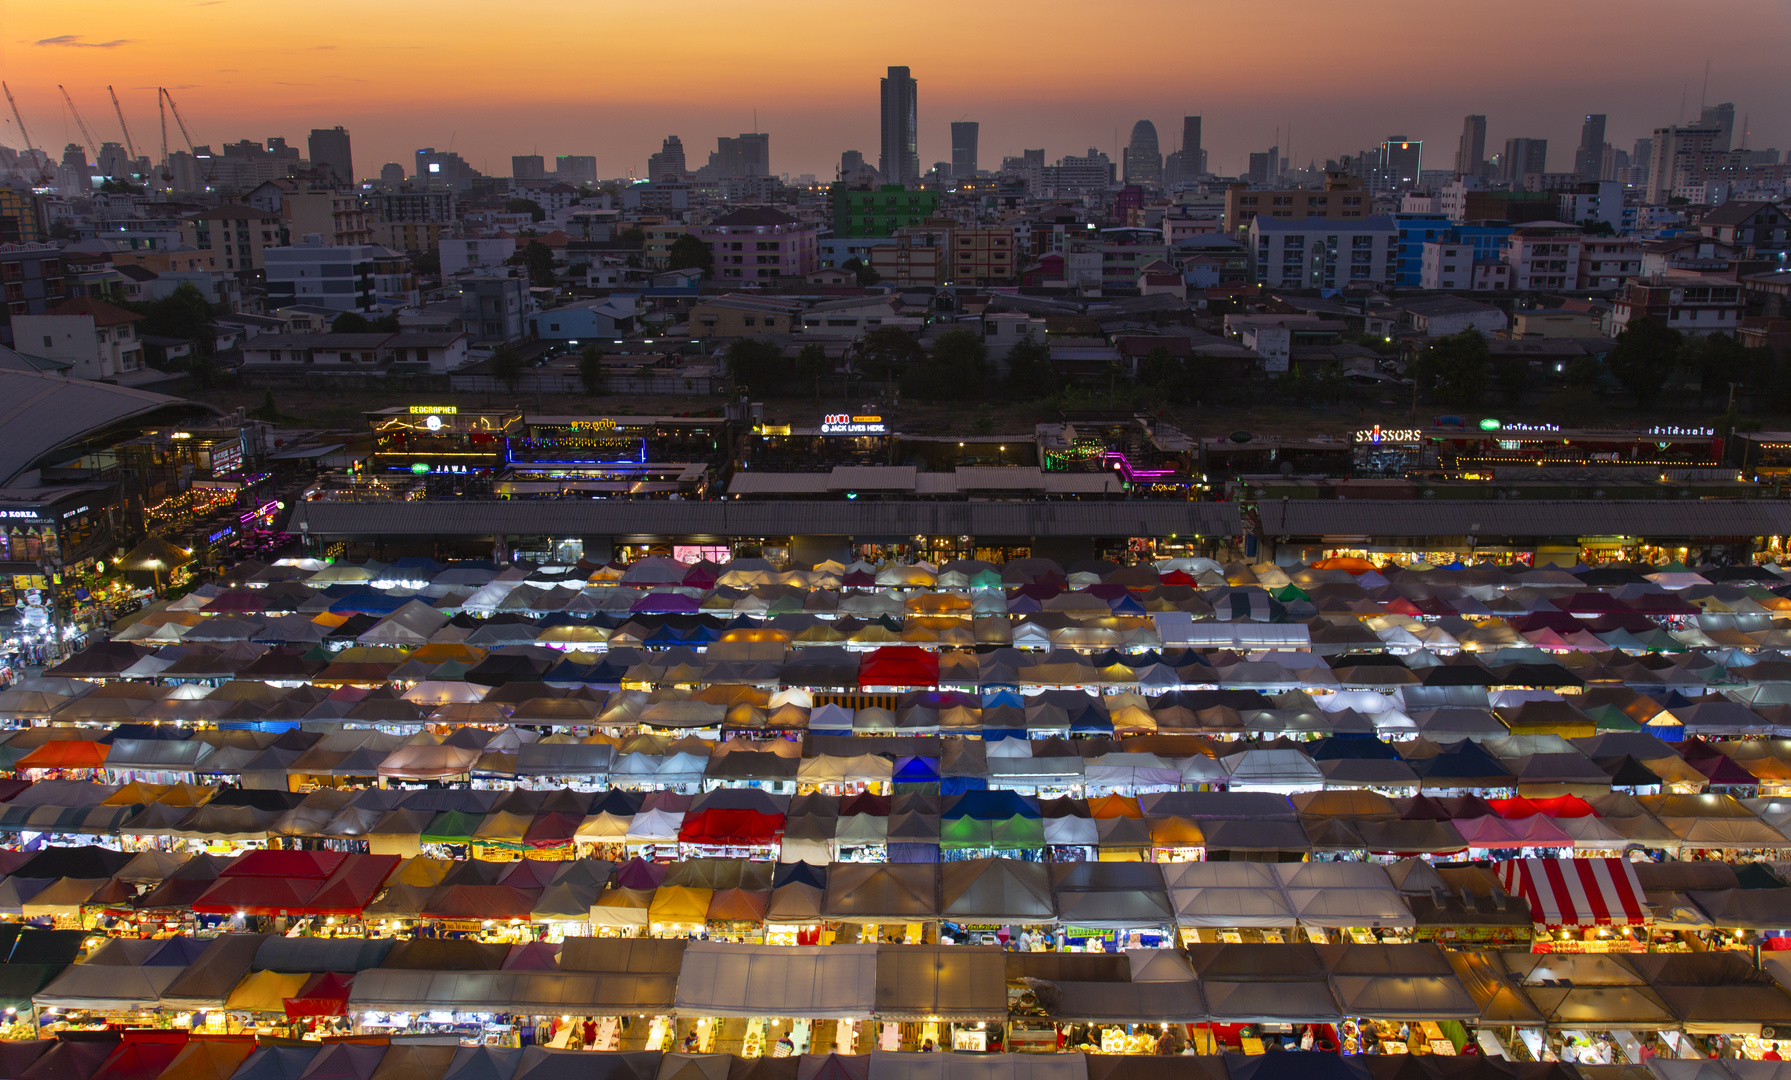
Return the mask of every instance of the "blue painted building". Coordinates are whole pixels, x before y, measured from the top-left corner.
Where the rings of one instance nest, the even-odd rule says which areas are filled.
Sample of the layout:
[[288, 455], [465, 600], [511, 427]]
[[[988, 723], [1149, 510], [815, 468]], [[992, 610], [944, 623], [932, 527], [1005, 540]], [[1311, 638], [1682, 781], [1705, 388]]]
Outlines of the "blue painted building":
[[1451, 228], [1450, 242], [1472, 245], [1473, 257], [1476, 262], [1485, 259], [1498, 259], [1502, 257], [1505, 245], [1513, 230], [1511, 225], [1503, 223], [1458, 224]]
[[1447, 215], [1440, 213], [1396, 213], [1391, 216], [1398, 230], [1396, 253], [1396, 274], [1393, 285], [1403, 288], [1421, 288], [1423, 247], [1426, 242], [1449, 240], [1452, 226]]

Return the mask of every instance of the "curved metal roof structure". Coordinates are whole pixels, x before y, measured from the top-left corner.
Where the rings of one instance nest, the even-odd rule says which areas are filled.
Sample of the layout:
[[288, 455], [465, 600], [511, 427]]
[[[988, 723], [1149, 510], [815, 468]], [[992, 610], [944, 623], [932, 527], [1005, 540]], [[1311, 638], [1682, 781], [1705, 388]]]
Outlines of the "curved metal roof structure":
[[10, 484], [51, 452], [125, 421], [179, 408], [202, 412], [210, 407], [169, 396], [110, 384], [22, 370], [0, 369], [0, 427], [7, 435], [0, 443], [0, 488]]

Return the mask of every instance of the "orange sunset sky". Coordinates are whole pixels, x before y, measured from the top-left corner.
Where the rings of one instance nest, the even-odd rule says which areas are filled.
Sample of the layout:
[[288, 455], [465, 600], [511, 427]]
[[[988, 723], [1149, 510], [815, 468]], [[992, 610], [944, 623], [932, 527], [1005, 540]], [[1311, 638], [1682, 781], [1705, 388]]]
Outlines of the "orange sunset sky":
[[[1624, 150], [1656, 126], [1695, 116], [1709, 59], [1708, 102], [1732, 101], [1749, 120], [1749, 147], [1791, 147], [1791, 3], [1786, 0], [1518, 0], [1497, 4], [1290, 0], [1257, 4], [1206, 0], [983, 0], [846, 3], [811, 0], [530, 0], [512, 5], [479, 0], [303, 0], [0, 0], [0, 73], [18, 98], [34, 143], [54, 150], [81, 138], [55, 87], [65, 83], [98, 139], [119, 138], [105, 87], [117, 87], [140, 152], [161, 153], [154, 86], [171, 87], [197, 143], [282, 135], [300, 147], [310, 128], [342, 124], [351, 130], [356, 169], [363, 177], [423, 146], [452, 147], [483, 171], [507, 176], [512, 153], [596, 155], [600, 176], [638, 174], [664, 134], [679, 133], [695, 168], [722, 133], [769, 131], [774, 171], [831, 177], [843, 149], [878, 156], [878, 78], [889, 64], [908, 64], [919, 83], [921, 164], [949, 157], [948, 122], [980, 120], [983, 168], [1026, 147], [1045, 147], [1048, 160], [1096, 146], [1112, 154], [1138, 118], [1154, 120], [1165, 152], [1177, 148], [1182, 114], [1201, 113], [1212, 171], [1233, 174], [1291, 124], [1281, 143], [1301, 162], [1352, 153], [1392, 133], [1426, 140], [1425, 167], [1450, 168], [1464, 113], [1487, 113], [1489, 155], [1513, 135], [1550, 139], [1549, 169], [1569, 170], [1583, 112], [1608, 113], [1607, 139]], [[22, 143], [10, 112], [0, 124], [0, 144]]]

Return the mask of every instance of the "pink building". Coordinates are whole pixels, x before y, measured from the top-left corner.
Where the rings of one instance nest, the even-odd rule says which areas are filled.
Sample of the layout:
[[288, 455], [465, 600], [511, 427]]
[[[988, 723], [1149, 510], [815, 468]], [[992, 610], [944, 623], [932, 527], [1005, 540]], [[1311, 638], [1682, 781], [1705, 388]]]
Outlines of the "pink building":
[[713, 257], [713, 278], [724, 284], [735, 284], [805, 275], [819, 268], [818, 226], [804, 223], [778, 210], [767, 207], [747, 207], [726, 214], [712, 223], [695, 229], [695, 235], [710, 247]]

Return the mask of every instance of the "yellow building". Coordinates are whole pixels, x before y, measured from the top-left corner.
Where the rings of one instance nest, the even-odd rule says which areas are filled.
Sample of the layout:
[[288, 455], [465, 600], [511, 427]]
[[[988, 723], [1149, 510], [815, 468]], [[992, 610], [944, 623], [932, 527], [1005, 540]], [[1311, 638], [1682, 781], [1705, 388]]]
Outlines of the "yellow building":
[[265, 270], [265, 249], [287, 245], [289, 235], [281, 217], [240, 203], [226, 203], [183, 220], [181, 227], [183, 245], [211, 255], [210, 269], [236, 271]]
[[950, 276], [953, 283], [960, 285], [993, 285], [1012, 283], [1015, 272], [1015, 239], [1011, 229], [992, 227], [959, 227], [951, 232]]
[[752, 337], [764, 334], [782, 334], [795, 333], [800, 324], [801, 305], [793, 302], [736, 293], [731, 293], [701, 301], [692, 307], [689, 324], [692, 339]]
[[1600, 315], [1593, 312], [1562, 309], [1513, 312], [1512, 338], [1574, 339], [1603, 337]]
[[1371, 197], [1359, 178], [1329, 172], [1323, 190], [1293, 189], [1261, 189], [1242, 184], [1231, 185], [1225, 193], [1224, 229], [1234, 235], [1248, 230], [1250, 224], [1258, 215], [1281, 219], [1357, 219], [1369, 216]]
[[413, 252], [438, 250], [442, 239], [453, 237], [454, 225], [450, 223], [434, 222], [399, 221], [395, 222], [376, 222], [371, 225], [372, 242], [397, 250]]
[[339, 246], [373, 243], [373, 237], [367, 213], [357, 193], [324, 185], [314, 185], [288, 179], [273, 182], [282, 189], [281, 213], [287, 222], [289, 236], [296, 242], [311, 234], [320, 235], [326, 244]]
[[686, 234], [687, 230], [685, 226], [672, 224], [644, 224], [641, 226], [644, 238], [642, 258], [643, 264], [647, 269], [658, 270], [669, 269], [670, 249], [678, 238]]

